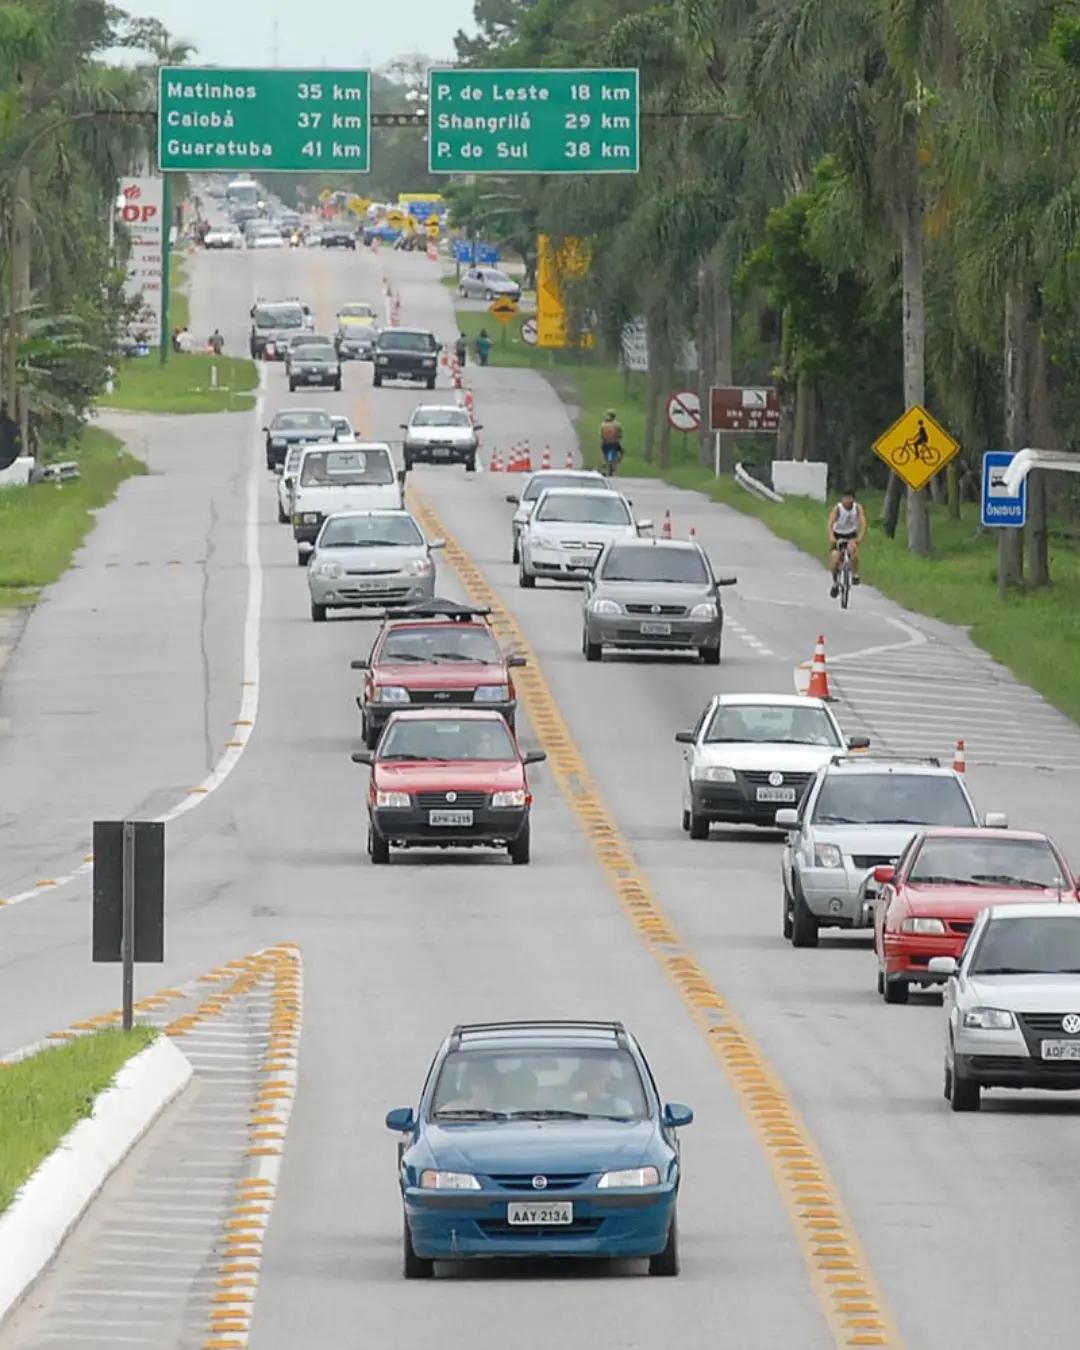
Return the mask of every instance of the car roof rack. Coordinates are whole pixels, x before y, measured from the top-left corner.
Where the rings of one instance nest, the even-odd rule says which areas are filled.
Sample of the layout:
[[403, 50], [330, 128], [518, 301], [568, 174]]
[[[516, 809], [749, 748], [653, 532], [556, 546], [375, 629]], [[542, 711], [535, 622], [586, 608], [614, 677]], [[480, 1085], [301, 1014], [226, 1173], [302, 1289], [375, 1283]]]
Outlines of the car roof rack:
[[622, 1047], [629, 1042], [624, 1024], [616, 1021], [600, 1021], [588, 1019], [569, 1019], [545, 1018], [541, 1019], [527, 1019], [456, 1025], [451, 1033], [451, 1045], [456, 1049], [465, 1037], [475, 1036], [482, 1037], [489, 1033], [525, 1031], [597, 1031], [609, 1033]]
[[398, 616], [410, 619], [428, 618], [464, 621], [490, 616], [490, 608], [473, 606], [465, 603], [436, 598], [405, 605], [387, 612], [390, 617]]
[[921, 764], [941, 768], [940, 758], [936, 756], [923, 756], [891, 753], [887, 752], [863, 752], [853, 753], [849, 751], [831, 756], [830, 765], [837, 765], [855, 763], [880, 763]]

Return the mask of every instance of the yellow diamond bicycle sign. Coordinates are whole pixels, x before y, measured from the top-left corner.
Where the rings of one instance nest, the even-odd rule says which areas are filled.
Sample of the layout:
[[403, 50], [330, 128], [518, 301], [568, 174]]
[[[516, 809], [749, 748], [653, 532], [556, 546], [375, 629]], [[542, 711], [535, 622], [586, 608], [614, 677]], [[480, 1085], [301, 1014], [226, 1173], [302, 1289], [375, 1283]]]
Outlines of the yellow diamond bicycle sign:
[[873, 445], [873, 451], [914, 491], [920, 490], [948, 463], [959, 453], [960, 445], [923, 407], [914, 404]]

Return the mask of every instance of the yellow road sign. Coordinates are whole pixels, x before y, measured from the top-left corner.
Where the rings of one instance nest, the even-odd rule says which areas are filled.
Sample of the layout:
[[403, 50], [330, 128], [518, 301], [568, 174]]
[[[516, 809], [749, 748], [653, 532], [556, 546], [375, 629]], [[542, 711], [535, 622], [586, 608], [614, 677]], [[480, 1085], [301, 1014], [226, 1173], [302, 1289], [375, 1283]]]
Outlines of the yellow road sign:
[[914, 404], [873, 445], [874, 452], [913, 490], [920, 490], [949, 462], [959, 453], [960, 445], [923, 407]]
[[428, 220], [425, 227], [428, 235], [435, 240], [440, 236], [441, 228], [439, 221], [436, 217], [432, 216]]
[[406, 227], [409, 232], [417, 232], [420, 227], [420, 222], [416, 217], [410, 214], [406, 218]]
[[488, 312], [504, 325], [510, 322], [518, 311], [518, 305], [509, 296], [503, 296], [496, 299], [489, 307]]
[[[541, 235], [538, 239], [537, 307], [538, 346], [542, 348], [567, 348], [575, 345], [570, 328], [570, 319], [563, 300], [561, 281], [565, 279], [582, 277], [587, 273], [589, 260], [583, 241], [579, 239], [566, 239], [558, 249], [550, 237]], [[577, 344], [584, 349], [595, 345], [592, 333], [582, 333]]]
[[327, 188], [321, 191], [319, 195], [319, 200], [324, 203], [333, 195], [333, 189]]
[[405, 223], [405, 215], [400, 211], [395, 209], [388, 212], [385, 218], [385, 222], [390, 228], [397, 229], [401, 229]]

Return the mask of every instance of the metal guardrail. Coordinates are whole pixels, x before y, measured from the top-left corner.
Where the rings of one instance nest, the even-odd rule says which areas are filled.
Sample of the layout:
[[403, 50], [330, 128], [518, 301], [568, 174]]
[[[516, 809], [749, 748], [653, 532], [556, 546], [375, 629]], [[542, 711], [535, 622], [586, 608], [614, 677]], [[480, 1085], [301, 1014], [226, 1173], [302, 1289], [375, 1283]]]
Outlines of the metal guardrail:
[[741, 463], [735, 465], [734, 474], [736, 482], [747, 491], [761, 500], [776, 504], [782, 504], [785, 498], [752, 476]]

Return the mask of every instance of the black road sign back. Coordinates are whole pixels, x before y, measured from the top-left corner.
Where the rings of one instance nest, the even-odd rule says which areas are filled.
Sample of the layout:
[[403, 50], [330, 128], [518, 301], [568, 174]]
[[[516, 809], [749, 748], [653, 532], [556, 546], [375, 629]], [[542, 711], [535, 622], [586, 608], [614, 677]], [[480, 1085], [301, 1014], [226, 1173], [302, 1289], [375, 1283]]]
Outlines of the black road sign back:
[[[119, 963], [122, 957], [123, 917], [123, 821], [95, 821], [93, 825], [93, 903], [92, 962], [97, 963]], [[158, 964], [164, 961], [164, 887], [165, 835], [163, 822], [134, 822], [135, 870], [134, 960], [136, 964]]]

